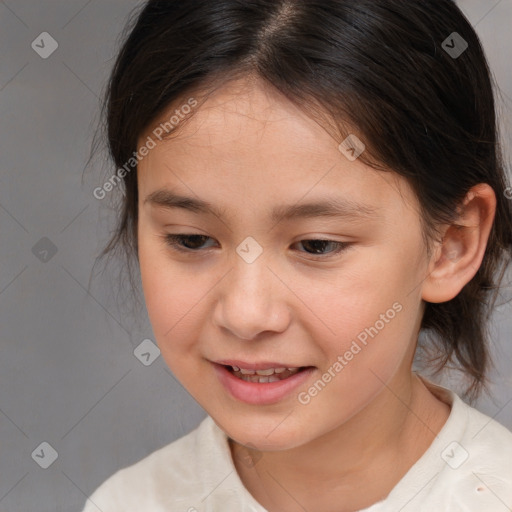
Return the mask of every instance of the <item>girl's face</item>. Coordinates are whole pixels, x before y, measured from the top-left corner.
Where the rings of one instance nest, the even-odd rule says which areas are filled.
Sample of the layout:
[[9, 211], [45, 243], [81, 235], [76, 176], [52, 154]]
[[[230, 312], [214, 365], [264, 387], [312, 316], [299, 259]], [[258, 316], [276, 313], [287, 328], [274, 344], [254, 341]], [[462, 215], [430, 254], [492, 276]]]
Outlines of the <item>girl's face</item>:
[[[423, 307], [421, 286], [429, 268], [421, 233], [418, 202], [406, 182], [396, 174], [379, 172], [346, 157], [326, 131], [292, 105], [257, 83], [233, 82], [212, 95], [172, 139], [159, 141], [152, 132], [159, 123], [169, 120], [180, 106], [166, 112], [139, 140], [141, 147], [150, 137], [158, 143], [138, 165], [139, 204], [138, 239], [142, 282], [150, 321], [164, 360], [188, 391], [233, 440], [262, 449], [281, 450], [298, 446], [340, 427], [375, 400], [388, 383], [407, 384]], [[279, 370], [265, 383], [246, 382], [233, 373], [232, 365], [243, 369], [308, 368], [297, 373]], [[168, 234], [183, 236], [174, 238], [174, 247], [165, 239]]]

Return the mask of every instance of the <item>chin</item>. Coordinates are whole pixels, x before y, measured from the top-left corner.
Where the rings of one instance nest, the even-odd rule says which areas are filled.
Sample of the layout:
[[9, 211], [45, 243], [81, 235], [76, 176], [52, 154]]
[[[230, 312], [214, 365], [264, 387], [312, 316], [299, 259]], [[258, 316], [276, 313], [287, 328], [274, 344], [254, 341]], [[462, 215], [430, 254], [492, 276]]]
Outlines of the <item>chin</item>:
[[279, 419], [271, 417], [257, 421], [253, 421], [246, 417], [241, 417], [239, 421], [233, 421], [233, 417], [214, 416], [210, 414], [219, 427], [227, 434], [227, 436], [239, 444], [253, 448], [262, 451], [281, 451], [295, 448], [304, 444], [312, 440], [315, 436], [311, 430], [294, 426], [292, 422], [281, 422], [286, 416], [281, 415]]

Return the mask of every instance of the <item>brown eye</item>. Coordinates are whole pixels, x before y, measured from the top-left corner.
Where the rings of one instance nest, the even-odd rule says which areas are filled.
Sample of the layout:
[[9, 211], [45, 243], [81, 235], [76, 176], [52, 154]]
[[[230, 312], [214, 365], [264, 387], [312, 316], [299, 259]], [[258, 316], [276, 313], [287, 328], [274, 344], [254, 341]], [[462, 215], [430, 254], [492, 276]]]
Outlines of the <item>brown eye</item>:
[[[346, 249], [350, 244], [346, 242], [342, 242], [330, 240], [316, 239], [309, 240], [303, 240], [297, 243], [302, 245], [307, 250], [298, 252], [305, 252], [314, 256], [325, 256], [327, 257], [338, 254]], [[322, 252], [329, 247], [334, 247], [334, 250], [329, 251], [326, 253]]]
[[210, 237], [204, 235], [188, 234], [168, 234], [164, 237], [167, 244], [173, 248], [180, 251], [187, 252], [197, 252], [203, 248], [201, 247]]

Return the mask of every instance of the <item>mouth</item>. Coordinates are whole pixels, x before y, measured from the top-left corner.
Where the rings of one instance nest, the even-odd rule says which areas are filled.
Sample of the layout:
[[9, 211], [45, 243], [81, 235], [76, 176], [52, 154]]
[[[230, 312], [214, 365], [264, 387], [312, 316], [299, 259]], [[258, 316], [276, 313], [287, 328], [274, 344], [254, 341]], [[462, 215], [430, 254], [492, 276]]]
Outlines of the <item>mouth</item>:
[[244, 368], [234, 365], [222, 365], [235, 377], [246, 382], [262, 384], [283, 381], [291, 377], [308, 369], [312, 368], [311, 366], [307, 367], [306, 366], [298, 367], [285, 367], [281, 366], [271, 367], [264, 369], [257, 369]]
[[301, 386], [306, 385], [307, 381], [311, 379], [318, 368], [311, 366], [300, 366], [288, 365], [282, 362], [267, 362], [253, 363], [237, 360], [223, 360], [212, 363], [219, 381], [233, 398], [251, 405], [270, 405], [291, 397], [293, 392]]

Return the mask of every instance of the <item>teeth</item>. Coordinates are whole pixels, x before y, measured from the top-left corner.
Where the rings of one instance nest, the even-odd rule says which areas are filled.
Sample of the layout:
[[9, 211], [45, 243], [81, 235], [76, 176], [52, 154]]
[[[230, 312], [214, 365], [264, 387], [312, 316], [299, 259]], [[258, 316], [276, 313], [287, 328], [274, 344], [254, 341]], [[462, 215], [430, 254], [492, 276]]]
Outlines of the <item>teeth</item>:
[[265, 376], [269, 376], [273, 374], [274, 374], [274, 369], [272, 368], [264, 370], [257, 370], [256, 373], [258, 375]]
[[273, 375], [269, 376], [247, 375], [240, 375], [239, 379], [246, 381], [246, 382], [259, 383], [267, 383], [276, 382], [281, 380], [280, 378]]
[[261, 370], [253, 370], [240, 368], [236, 366], [231, 366], [235, 372], [240, 372], [244, 375], [251, 375], [270, 376], [274, 374], [280, 374], [286, 371], [291, 371], [298, 370], [298, 368], [272, 368]]
[[268, 383], [283, 380], [299, 372], [299, 367], [281, 368], [272, 368], [261, 370], [253, 370], [245, 369], [234, 366], [232, 366], [236, 376], [242, 380], [249, 382], [260, 383]]

